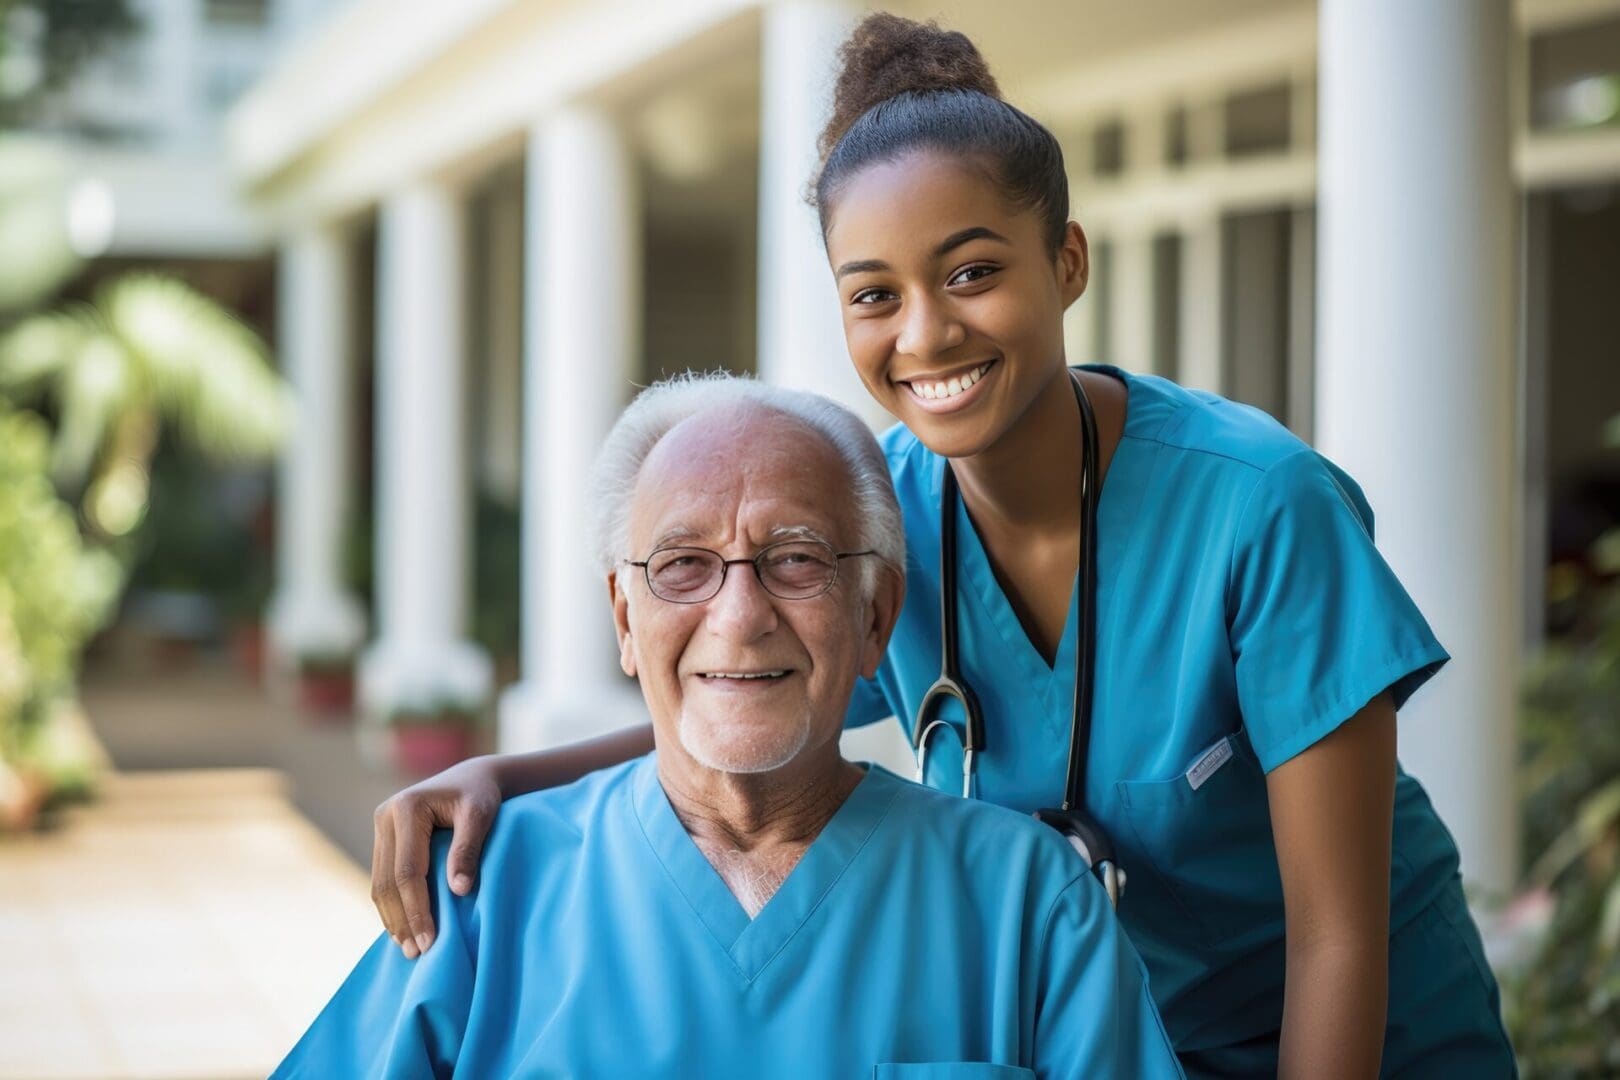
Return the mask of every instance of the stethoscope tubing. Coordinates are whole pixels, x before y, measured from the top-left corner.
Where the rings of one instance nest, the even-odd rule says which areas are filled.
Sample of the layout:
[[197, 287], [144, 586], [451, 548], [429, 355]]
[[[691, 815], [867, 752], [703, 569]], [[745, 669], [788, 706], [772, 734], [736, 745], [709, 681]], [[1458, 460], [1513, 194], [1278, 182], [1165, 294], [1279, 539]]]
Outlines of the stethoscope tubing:
[[[1094, 410], [1076, 373], [1068, 372], [1080, 412], [1082, 445], [1081, 512], [1076, 670], [1063, 803], [1060, 807], [1038, 810], [1035, 816], [1064, 835], [1098, 876], [1115, 907], [1124, 888], [1124, 874], [1117, 862], [1111, 841], [1098, 822], [1084, 810], [1084, 789], [1088, 762], [1094, 692], [1096, 637], [1098, 460], [1099, 440]], [[925, 778], [931, 738], [938, 728], [952, 726], [939, 713], [945, 701], [956, 700], [963, 708], [963, 797], [971, 797], [976, 757], [985, 751], [984, 717], [976, 695], [961, 671], [959, 647], [956, 506], [960, 492], [948, 460], [944, 466], [940, 527], [941, 674], [924, 694], [913, 723], [912, 742], [917, 758], [919, 783]]]

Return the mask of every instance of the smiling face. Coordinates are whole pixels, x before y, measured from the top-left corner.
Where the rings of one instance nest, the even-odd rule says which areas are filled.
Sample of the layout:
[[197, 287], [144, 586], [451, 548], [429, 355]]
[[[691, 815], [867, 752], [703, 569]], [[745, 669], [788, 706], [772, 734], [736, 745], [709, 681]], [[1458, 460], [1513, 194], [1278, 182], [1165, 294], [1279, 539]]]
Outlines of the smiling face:
[[[874, 599], [862, 595], [860, 560], [845, 559], [832, 590], [814, 598], [786, 600], [770, 595], [748, 564], [730, 565], [719, 593], [703, 603], [678, 604], [653, 596], [639, 568], [610, 578], [624, 671], [637, 677], [651, 713], [661, 754], [677, 746], [702, 767], [733, 773], [758, 773], [780, 768], [806, 753], [837, 742], [855, 678], [875, 671], [899, 605], [890, 574], [881, 572]], [[654, 447], [638, 475], [630, 518], [630, 557], [641, 560], [659, 548], [675, 544], [709, 548], [727, 559], [751, 559], [762, 547], [790, 536], [820, 538], [840, 553], [859, 549], [847, 471], [835, 450], [807, 426], [776, 412], [747, 407], [695, 416], [676, 426]]]
[[828, 220], [826, 246], [837, 280], [849, 353], [870, 394], [933, 451], [952, 458], [972, 457], [993, 446], [1065, 368], [1061, 317], [1086, 286], [1087, 258], [1084, 234], [1071, 222], [1056, 253], [1048, 246], [1039, 214], [1011, 204], [985, 172], [968, 162], [935, 152], [919, 150], [894, 161], [872, 164], [850, 178], [837, 193]]

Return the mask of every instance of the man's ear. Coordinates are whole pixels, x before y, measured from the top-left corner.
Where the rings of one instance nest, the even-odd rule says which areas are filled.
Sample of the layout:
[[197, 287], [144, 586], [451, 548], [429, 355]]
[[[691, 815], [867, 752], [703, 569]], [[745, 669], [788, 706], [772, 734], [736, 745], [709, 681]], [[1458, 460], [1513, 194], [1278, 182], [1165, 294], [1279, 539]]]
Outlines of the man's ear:
[[1056, 259], [1059, 292], [1065, 310], [1081, 297], [1088, 285], [1090, 264], [1088, 241], [1078, 222], [1070, 221], [1065, 228]]
[[866, 678], [874, 677], [884, 656], [904, 600], [905, 584], [903, 571], [881, 561], [873, 594], [866, 609], [861, 660], [861, 675]]
[[607, 583], [614, 615], [615, 627], [620, 650], [620, 667], [626, 676], [636, 677], [636, 670], [633, 640], [628, 617], [628, 596], [619, 586], [620, 575], [616, 570], [608, 572]]

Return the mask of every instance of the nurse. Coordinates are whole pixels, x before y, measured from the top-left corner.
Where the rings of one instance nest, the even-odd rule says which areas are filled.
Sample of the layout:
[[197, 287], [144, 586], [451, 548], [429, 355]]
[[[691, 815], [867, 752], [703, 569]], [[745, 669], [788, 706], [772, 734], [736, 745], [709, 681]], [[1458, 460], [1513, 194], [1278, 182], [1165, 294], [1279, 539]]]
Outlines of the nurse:
[[[1354, 481], [1258, 410], [1102, 365], [1078, 369], [1100, 429], [1094, 711], [1083, 797], [1129, 875], [1118, 914], [1149, 969], [1152, 990], [1189, 1076], [1510, 1076], [1516, 1071], [1493, 980], [1462, 895], [1456, 848], [1421, 787], [1396, 764], [1395, 713], [1448, 657], [1373, 544], [1373, 512]], [[1062, 316], [1087, 285], [1087, 239], [1068, 215], [1068, 183], [1054, 136], [1003, 100], [980, 54], [962, 34], [874, 14], [847, 41], [815, 194], [852, 360], [871, 395], [902, 422], [882, 439], [906, 521], [909, 589], [884, 663], [857, 687], [847, 723], [911, 718], [940, 669], [940, 514], [955, 514], [962, 669], [983, 704], [988, 750], [977, 758], [973, 794], [1022, 811], [1055, 805], [1063, 792], [1076, 646], [1082, 424], [1064, 355]], [[503, 796], [562, 781], [645, 748], [646, 734], [630, 732], [550, 753], [471, 761], [379, 807], [374, 872], [380, 913], [408, 956], [431, 944], [422, 856], [432, 822], [455, 825], [451, 886], [471, 880], [481, 836]], [[936, 744], [927, 781], [945, 791], [962, 790], [958, 760]], [[947, 467], [961, 495], [942, 507]]]
[[656, 384], [624, 413], [607, 442], [597, 477], [599, 550], [627, 674], [636, 676], [654, 722], [655, 754], [507, 804], [491, 834], [479, 887], [464, 898], [443, 886], [448, 836], [433, 851], [441, 941], [413, 964], [381, 936], [280, 1069], [277, 1076], [891, 1077], [987, 1079], [1182, 1076], [1135, 955], [1086, 865], [1047, 827], [1003, 808], [942, 794], [839, 756], [839, 736], [855, 679], [876, 670], [902, 598], [904, 547], [900, 516], [876, 440], [856, 416], [823, 398], [728, 376]]

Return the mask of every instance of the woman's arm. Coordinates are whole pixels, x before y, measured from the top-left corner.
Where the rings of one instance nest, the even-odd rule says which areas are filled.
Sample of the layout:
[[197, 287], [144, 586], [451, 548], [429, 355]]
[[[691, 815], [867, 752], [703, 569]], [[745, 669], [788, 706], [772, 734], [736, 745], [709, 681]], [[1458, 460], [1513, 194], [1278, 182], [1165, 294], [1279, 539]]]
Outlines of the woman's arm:
[[1286, 981], [1279, 1065], [1280, 1077], [1372, 1078], [1379, 1072], [1387, 1010], [1390, 873], [1396, 759], [1395, 710], [1388, 692], [1381, 694], [1333, 732], [1268, 775], [1268, 795], [1286, 908]]
[[626, 729], [556, 749], [523, 754], [491, 755], [466, 760], [389, 798], [375, 811], [371, 895], [387, 931], [410, 960], [427, 951], [435, 937], [428, 885], [430, 839], [435, 828], [453, 829], [445, 871], [450, 888], [458, 895], [467, 895], [476, 877], [481, 848], [504, 799], [574, 781], [588, 773], [644, 755], [654, 749], [651, 724]]

